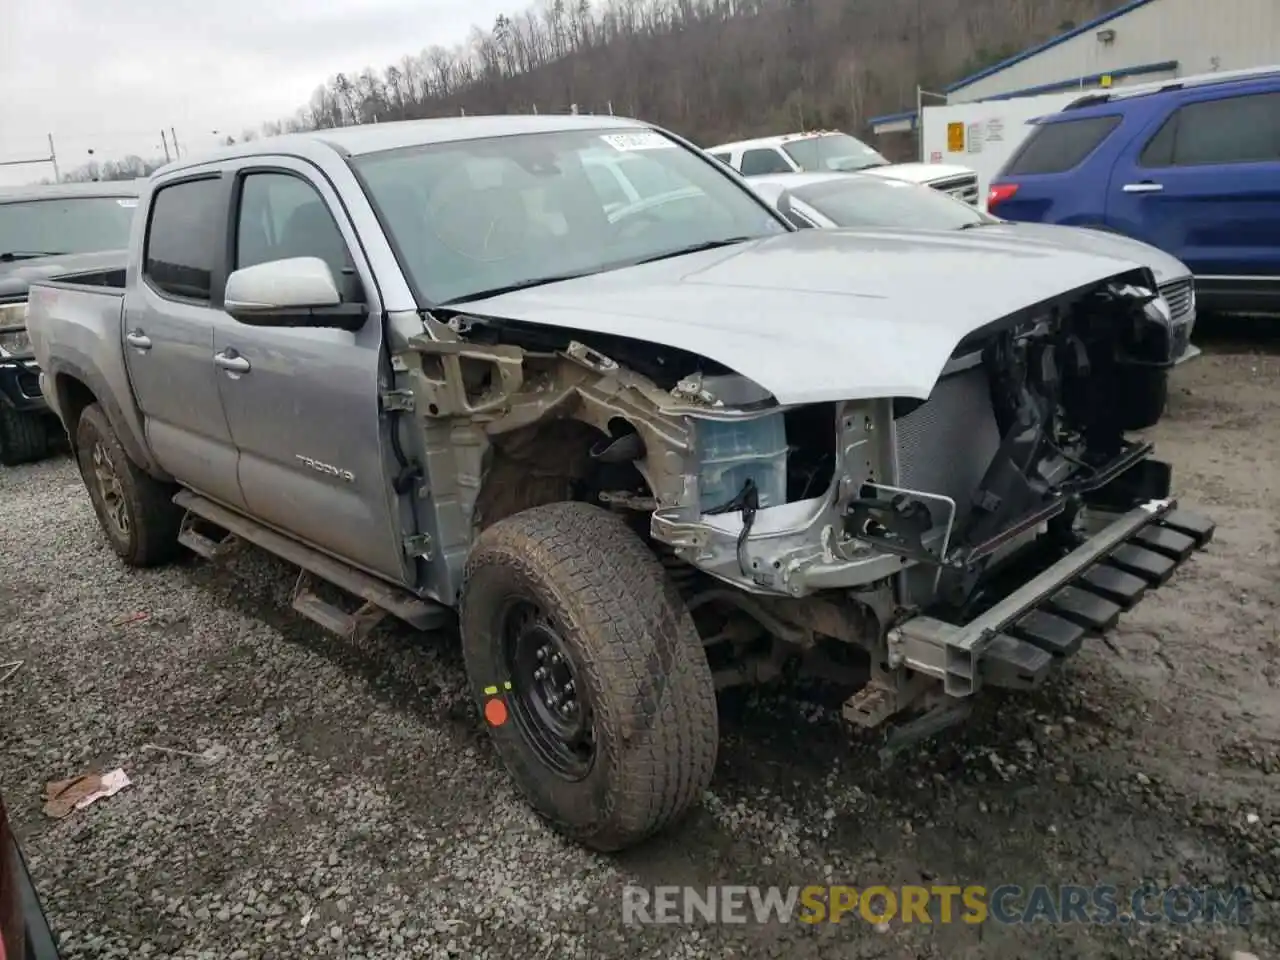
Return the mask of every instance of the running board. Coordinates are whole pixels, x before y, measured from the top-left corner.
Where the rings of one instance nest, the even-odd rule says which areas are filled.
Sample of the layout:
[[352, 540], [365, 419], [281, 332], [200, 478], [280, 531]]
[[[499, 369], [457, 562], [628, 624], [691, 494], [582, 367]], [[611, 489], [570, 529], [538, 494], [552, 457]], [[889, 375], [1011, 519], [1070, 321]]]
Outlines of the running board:
[[[192, 492], [184, 490], [174, 496], [173, 503], [186, 510], [178, 540], [198, 555], [216, 560], [231, 552], [240, 541], [251, 543], [299, 568], [301, 573], [294, 589], [292, 604], [294, 610], [321, 626], [349, 639], [361, 639], [388, 613], [422, 631], [438, 629], [450, 622], [451, 612], [443, 605], [417, 597], [405, 590], [393, 586]], [[357, 612], [349, 613], [315, 595], [308, 574], [336, 586], [363, 602]], [[199, 529], [200, 520], [227, 532], [221, 540], [215, 539]]]
[[196, 528], [199, 518], [189, 513], [184, 516], [178, 536], [178, 542], [204, 559], [213, 560], [220, 559], [236, 551], [240, 542], [233, 534], [228, 534], [217, 540]]

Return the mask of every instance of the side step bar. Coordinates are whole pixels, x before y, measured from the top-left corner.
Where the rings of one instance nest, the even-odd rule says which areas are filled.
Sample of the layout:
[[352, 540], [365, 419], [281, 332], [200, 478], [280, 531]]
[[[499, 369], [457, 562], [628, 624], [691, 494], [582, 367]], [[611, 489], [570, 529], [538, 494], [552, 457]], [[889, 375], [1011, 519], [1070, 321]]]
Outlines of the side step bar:
[[1054, 664], [1077, 652], [1086, 636], [1105, 633], [1114, 627], [1123, 611], [1130, 609], [1150, 590], [1166, 583], [1178, 567], [1212, 540], [1217, 524], [1205, 517], [1179, 508], [1173, 500], [1151, 501], [1123, 515], [963, 627], [922, 615], [899, 624], [889, 634], [890, 660], [943, 681], [945, 693], [958, 698], [972, 695], [982, 684], [1017, 689], [1033, 688], [1043, 681]]
[[[350, 640], [362, 640], [388, 613], [422, 631], [438, 629], [448, 623], [452, 615], [446, 607], [393, 586], [194, 493], [184, 490], [174, 495], [173, 502], [186, 510], [178, 541], [200, 556], [210, 559], [220, 559], [235, 550], [241, 541], [249, 542], [301, 569], [293, 592], [292, 609], [319, 625]], [[333, 584], [362, 601], [358, 610], [350, 613], [318, 596], [313, 587], [312, 577]], [[209, 524], [227, 533], [219, 540], [200, 528]]]

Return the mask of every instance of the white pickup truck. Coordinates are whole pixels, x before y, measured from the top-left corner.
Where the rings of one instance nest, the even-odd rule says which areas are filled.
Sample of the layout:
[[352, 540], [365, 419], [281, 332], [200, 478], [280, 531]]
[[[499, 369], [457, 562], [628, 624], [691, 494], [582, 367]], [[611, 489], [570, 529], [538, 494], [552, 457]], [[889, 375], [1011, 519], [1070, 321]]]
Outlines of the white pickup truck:
[[[28, 324], [46, 396], [66, 427], [106, 539], [128, 564], [161, 564], [184, 546], [212, 559], [245, 540], [300, 567], [294, 608], [326, 627], [356, 638], [388, 614], [425, 629], [457, 617], [470, 685], [499, 755], [534, 808], [566, 835], [600, 850], [625, 848], [678, 819], [709, 785], [717, 752], [716, 690], [806, 672], [846, 688], [845, 716], [866, 727], [894, 719], [907, 739], [959, 716], [983, 687], [1030, 688], [1169, 576], [1214, 534], [1213, 522], [1176, 506], [1169, 467], [1129, 433], [1160, 418], [1177, 332], [1148, 268], [1091, 254], [967, 232], [799, 230], [693, 144], [655, 127], [615, 118], [526, 116], [389, 123], [265, 139], [168, 166], [150, 180], [119, 268], [32, 284]], [[651, 164], [656, 193], [632, 201], [597, 187], [602, 156]], [[319, 599], [316, 578], [343, 588], [351, 604]]]
[[811, 131], [734, 142], [707, 148], [710, 154], [747, 177], [794, 173], [853, 172], [927, 186], [981, 209], [986, 201], [980, 194], [978, 176], [971, 168], [949, 164], [912, 162], [892, 163], [873, 148], [854, 137], [839, 131]]

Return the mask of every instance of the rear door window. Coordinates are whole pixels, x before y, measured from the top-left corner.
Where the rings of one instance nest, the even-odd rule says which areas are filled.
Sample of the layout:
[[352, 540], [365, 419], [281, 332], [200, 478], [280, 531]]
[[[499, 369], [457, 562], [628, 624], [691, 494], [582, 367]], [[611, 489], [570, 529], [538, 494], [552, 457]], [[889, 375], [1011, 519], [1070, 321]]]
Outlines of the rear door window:
[[1060, 173], [1073, 169], [1094, 151], [1119, 125], [1121, 116], [1109, 115], [1036, 124], [1003, 171], [1004, 175], [1027, 175]]
[[1280, 92], [1228, 97], [1185, 104], [1176, 110], [1147, 144], [1140, 157], [1140, 163], [1147, 167], [1188, 166], [1280, 161]]
[[207, 302], [211, 300], [212, 276], [224, 238], [226, 219], [222, 204], [222, 183], [217, 177], [178, 183], [158, 189], [152, 202], [144, 256], [144, 273], [153, 286], [169, 296]]

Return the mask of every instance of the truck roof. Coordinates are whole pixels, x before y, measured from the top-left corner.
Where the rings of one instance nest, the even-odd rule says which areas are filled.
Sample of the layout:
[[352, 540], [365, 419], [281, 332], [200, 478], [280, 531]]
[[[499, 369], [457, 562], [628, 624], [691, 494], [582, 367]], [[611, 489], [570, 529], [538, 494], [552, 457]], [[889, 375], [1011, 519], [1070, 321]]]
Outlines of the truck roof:
[[750, 139], [721, 144], [704, 149], [708, 151], [730, 150], [739, 148], [776, 147], [788, 142], [842, 133], [842, 131], [834, 130], [817, 130], [813, 131], [795, 133]]
[[356, 156], [401, 148], [503, 136], [591, 129], [648, 129], [650, 125], [629, 118], [589, 115], [497, 115], [441, 118], [386, 122], [279, 135], [234, 144], [219, 150], [189, 156], [161, 167], [155, 174], [168, 173], [178, 169], [246, 156], [300, 152], [304, 154], [321, 144], [347, 156]]
[[124, 180], [79, 182], [8, 187], [0, 187], [0, 204], [14, 202], [72, 197], [138, 197], [147, 181], [145, 178]]

